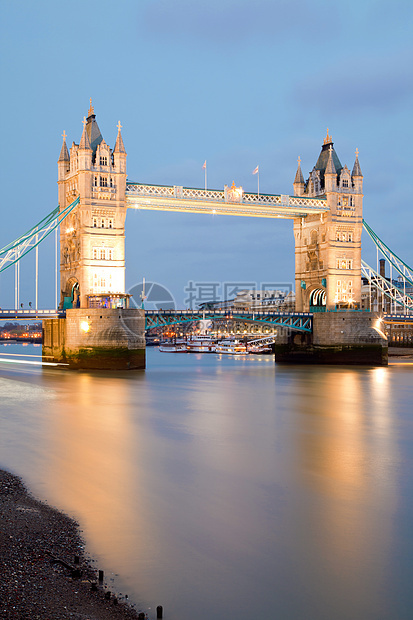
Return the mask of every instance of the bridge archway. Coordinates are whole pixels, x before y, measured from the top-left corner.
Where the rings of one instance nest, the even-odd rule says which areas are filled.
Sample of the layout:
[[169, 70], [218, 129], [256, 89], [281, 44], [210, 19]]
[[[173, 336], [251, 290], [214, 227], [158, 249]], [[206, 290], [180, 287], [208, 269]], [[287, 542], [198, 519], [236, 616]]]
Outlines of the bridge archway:
[[326, 290], [323, 288], [314, 288], [310, 293], [309, 301], [310, 311], [313, 312], [326, 312], [326, 300], [327, 302], [326, 294]]
[[74, 275], [67, 280], [65, 288], [62, 292], [63, 299], [62, 302], [62, 306], [63, 310], [80, 307], [80, 289], [78, 280]]

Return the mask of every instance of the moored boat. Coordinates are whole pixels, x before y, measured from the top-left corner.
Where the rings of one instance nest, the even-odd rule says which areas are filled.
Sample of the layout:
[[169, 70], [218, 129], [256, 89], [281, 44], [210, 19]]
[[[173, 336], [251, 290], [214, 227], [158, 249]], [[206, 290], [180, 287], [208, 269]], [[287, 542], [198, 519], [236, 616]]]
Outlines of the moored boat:
[[176, 340], [178, 341], [165, 341], [160, 343], [159, 347], [159, 351], [163, 352], [186, 353], [187, 351], [186, 345], [186, 341], [180, 341]]
[[215, 351], [217, 353], [237, 355], [241, 355], [248, 354], [246, 344], [238, 340], [232, 339], [226, 339], [228, 340], [223, 340], [217, 343]]
[[187, 351], [194, 353], [211, 353], [215, 352], [216, 344], [212, 337], [208, 335], [201, 335], [187, 341]]

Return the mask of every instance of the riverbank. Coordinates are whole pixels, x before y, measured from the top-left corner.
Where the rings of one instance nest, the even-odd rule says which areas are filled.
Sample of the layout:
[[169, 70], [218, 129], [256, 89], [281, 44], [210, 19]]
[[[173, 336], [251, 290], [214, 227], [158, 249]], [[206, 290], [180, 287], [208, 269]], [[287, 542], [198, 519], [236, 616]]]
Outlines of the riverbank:
[[84, 554], [84, 545], [75, 522], [65, 515], [33, 498], [27, 491], [20, 479], [0, 469], [0, 617], [5, 620], [132, 620], [138, 619], [138, 613], [111, 594], [104, 584], [99, 585], [97, 572], [90, 566]]

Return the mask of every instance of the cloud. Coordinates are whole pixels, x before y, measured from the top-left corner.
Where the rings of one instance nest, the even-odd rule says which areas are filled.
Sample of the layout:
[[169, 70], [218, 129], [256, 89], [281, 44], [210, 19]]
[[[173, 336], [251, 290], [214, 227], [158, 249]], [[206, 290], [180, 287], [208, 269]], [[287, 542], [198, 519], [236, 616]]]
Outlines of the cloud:
[[387, 111], [403, 103], [413, 96], [413, 75], [411, 71], [413, 56], [410, 52], [393, 58], [375, 58], [371, 60], [354, 58], [342, 63], [336, 63], [334, 68], [327, 66], [317, 74], [313, 74], [297, 85], [293, 92], [294, 99], [300, 103], [302, 107], [315, 107], [323, 113], [368, 109], [379, 111]]
[[327, 0], [315, 0], [311, 3], [300, 0], [257, 0], [253, 3], [249, 0], [209, 0], [208, 2], [198, 3], [191, 0], [154, 0], [143, 8], [141, 15], [141, 23], [145, 31], [152, 36], [156, 34], [162, 38], [167, 37], [179, 41], [183, 38], [196, 39], [197, 42], [208, 41], [221, 45], [235, 45], [244, 46], [246, 42], [258, 38], [276, 41], [287, 36], [313, 38], [323, 31], [323, 37], [330, 36], [324, 31], [325, 17], [325, 10], [327, 6], [330, 18], [334, 17], [335, 10]]

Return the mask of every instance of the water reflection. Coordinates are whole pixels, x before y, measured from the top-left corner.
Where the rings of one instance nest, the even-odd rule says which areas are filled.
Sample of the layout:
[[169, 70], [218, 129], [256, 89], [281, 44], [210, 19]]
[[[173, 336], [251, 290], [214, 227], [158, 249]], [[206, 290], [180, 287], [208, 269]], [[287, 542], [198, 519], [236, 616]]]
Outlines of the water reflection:
[[[166, 356], [152, 350], [146, 373], [116, 375], [46, 371], [33, 373], [0, 368], [0, 388], [5, 397], [0, 415], [1, 462], [22, 474], [38, 492], [79, 519], [93, 554], [99, 557], [100, 567], [120, 573], [122, 586], [136, 600], [146, 599], [146, 607], [163, 603], [170, 619], [248, 618], [252, 617], [366, 619], [402, 617], [412, 602], [408, 589], [395, 591], [405, 569], [397, 567], [397, 523], [402, 511], [407, 524], [412, 506], [403, 504], [399, 491], [401, 465], [405, 459], [400, 442], [400, 424], [408, 424], [400, 409], [410, 407], [411, 385], [409, 370], [288, 367], [277, 367], [266, 358], [218, 360], [213, 356]], [[412, 540], [402, 542], [413, 553]], [[413, 429], [407, 435], [412, 444]]]
[[[384, 369], [363, 370], [327, 369], [321, 377], [318, 370], [304, 374], [299, 372], [292, 410], [296, 412], [296, 431], [301, 459], [296, 459], [298, 484], [316, 491], [309, 501], [306, 518], [299, 517], [294, 529], [304, 556], [313, 568], [310, 575], [304, 566], [301, 577], [308, 587], [324, 582], [332, 614], [335, 607], [340, 607], [340, 617], [353, 617], [355, 608], [370, 617], [374, 608], [378, 618], [384, 612], [383, 603], [375, 604], [386, 585], [386, 578], [382, 568], [392, 543], [395, 501], [393, 465], [398, 456], [391, 429], [391, 408], [388, 371]], [[302, 515], [302, 497], [296, 513]]]

